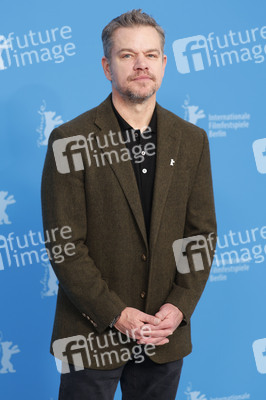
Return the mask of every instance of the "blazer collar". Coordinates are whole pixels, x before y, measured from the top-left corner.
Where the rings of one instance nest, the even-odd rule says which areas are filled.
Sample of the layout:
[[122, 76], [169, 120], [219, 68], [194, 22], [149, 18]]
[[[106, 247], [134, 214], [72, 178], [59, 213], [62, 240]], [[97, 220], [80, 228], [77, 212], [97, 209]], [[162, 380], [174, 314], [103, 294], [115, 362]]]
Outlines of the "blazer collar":
[[[125, 121], [121, 115], [118, 112], [114, 106], [114, 105], [111, 97], [111, 102], [112, 108], [118, 120], [119, 125], [121, 130], [123, 131], [130, 130], [134, 130], [133, 127], [129, 125], [127, 121]], [[148, 125], [151, 129], [150, 133], [155, 134], [156, 134], [157, 130], [157, 122], [156, 105], [151, 119]]]

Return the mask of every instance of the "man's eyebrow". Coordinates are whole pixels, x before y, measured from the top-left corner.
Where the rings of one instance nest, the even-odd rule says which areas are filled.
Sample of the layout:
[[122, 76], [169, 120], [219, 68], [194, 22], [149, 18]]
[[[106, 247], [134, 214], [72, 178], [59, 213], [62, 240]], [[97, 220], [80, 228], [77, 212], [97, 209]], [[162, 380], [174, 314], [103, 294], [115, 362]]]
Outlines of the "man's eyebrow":
[[145, 52], [147, 53], [154, 52], [158, 52], [156, 53], [160, 54], [160, 51], [158, 49], [154, 48], [155, 49], [150, 49]]
[[134, 53], [135, 51], [133, 49], [127, 48], [123, 48], [119, 50], [118, 53], [125, 52], [125, 51], [132, 52]]
[[[123, 48], [119, 50], [118, 53], [119, 55], [119, 53], [128, 51], [129, 52], [136, 53], [136, 51], [130, 48]], [[155, 49], [149, 49], [144, 52], [147, 53], [155, 52], [159, 54], [160, 54], [160, 51], [158, 49], [154, 48]]]

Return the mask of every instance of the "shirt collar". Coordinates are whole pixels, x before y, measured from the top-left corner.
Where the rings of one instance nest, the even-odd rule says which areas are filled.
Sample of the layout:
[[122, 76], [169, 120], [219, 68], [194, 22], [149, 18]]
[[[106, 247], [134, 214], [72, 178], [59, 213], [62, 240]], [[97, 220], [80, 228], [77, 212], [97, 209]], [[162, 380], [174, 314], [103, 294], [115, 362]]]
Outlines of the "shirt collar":
[[[131, 128], [133, 127], [129, 125], [127, 121], [123, 119], [123, 117], [119, 114], [114, 105], [111, 96], [111, 102], [113, 110], [117, 118], [121, 131], [129, 130], [133, 129], [134, 130], [134, 128]], [[153, 133], [155, 134], [157, 130], [157, 115], [156, 106], [155, 106], [153, 114], [149, 124], [148, 125], [151, 129], [151, 133]]]

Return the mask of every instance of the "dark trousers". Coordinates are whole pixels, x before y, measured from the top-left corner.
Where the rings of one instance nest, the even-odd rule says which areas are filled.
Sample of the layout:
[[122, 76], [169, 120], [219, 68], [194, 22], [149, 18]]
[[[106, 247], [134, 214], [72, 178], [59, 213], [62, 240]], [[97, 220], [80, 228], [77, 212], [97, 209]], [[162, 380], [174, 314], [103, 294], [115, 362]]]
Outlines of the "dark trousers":
[[175, 400], [183, 363], [183, 359], [163, 364], [158, 364], [154, 362], [143, 352], [145, 358], [143, 362], [136, 363], [134, 359], [130, 360], [121, 367], [111, 370], [106, 370], [84, 369], [77, 372], [73, 365], [69, 365], [70, 369], [70, 373], [61, 374], [59, 394], [59, 400], [113, 400], [118, 383], [120, 381], [122, 396], [122, 400]]

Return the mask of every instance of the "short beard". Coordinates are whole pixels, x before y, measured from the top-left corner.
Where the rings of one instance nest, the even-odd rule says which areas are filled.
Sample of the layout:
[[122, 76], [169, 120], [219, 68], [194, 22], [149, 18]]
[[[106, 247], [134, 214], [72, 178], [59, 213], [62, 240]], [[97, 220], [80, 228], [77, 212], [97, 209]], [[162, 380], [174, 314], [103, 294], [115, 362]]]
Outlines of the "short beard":
[[128, 90], [122, 92], [120, 89], [116, 87], [116, 88], [121, 96], [126, 100], [127, 100], [131, 103], [136, 104], [142, 104], [156, 93], [156, 89], [154, 88], [147, 94], [145, 96], [141, 95], [138, 94], [128, 89]]
[[145, 95], [145, 96], [137, 94], [137, 93], [132, 91], [129, 89], [124, 90], [119, 86], [117, 85], [113, 79], [113, 76], [111, 68], [110, 69], [112, 81], [112, 85], [113, 84], [115, 88], [121, 96], [122, 97], [127, 101], [133, 104], [142, 104], [156, 93], [156, 87], [153, 87], [148, 94]]

